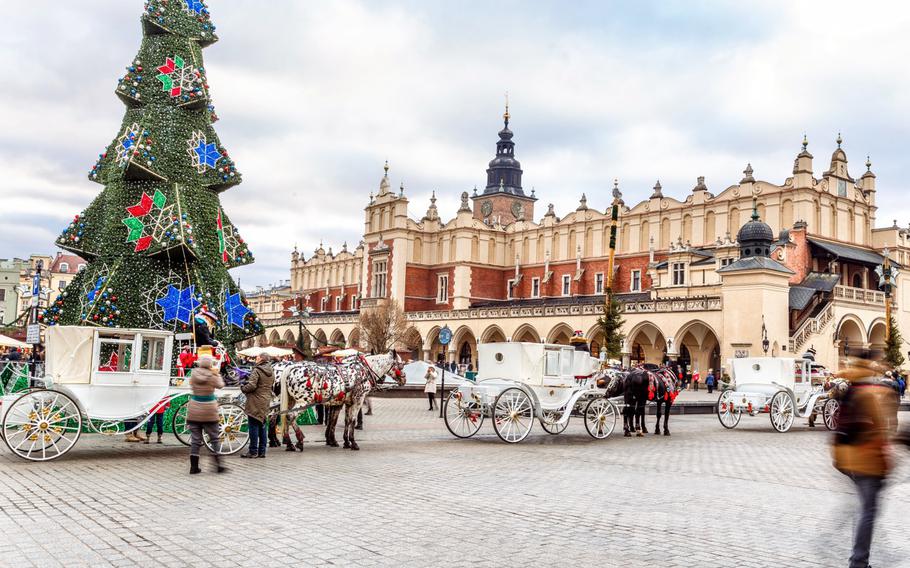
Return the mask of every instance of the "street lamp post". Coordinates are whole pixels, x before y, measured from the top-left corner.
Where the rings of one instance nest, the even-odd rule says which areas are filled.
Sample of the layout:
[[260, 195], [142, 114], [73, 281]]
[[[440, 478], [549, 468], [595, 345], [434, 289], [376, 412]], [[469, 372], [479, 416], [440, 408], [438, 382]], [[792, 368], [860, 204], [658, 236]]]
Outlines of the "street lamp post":
[[769, 351], [770, 343], [767, 333], [767, 329], [765, 323], [764, 314], [762, 317], [762, 348], [765, 356], [767, 356]]
[[889, 249], [886, 246], [883, 251], [883, 260], [882, 264], [876, 267], [875, 272], [879, 278], [878, 287], [885, 293], [886, 341], [890, 341], [891, 333], [891, 302], [892, 292], [897, 283], [898, 269], [891, 264]]

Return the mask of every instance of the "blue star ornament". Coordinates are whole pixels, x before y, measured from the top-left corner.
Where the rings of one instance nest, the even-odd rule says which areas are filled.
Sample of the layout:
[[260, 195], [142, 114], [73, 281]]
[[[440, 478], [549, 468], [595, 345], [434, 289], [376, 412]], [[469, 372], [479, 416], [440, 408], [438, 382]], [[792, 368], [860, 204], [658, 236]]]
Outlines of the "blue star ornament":
[[195, 287], [191, 285], [187, 288], [179, 289], [169, 284], [166, 295], [156, 300], [156, 304], [164, 309], [164, 321], [171, 321], [175, 319], [186, 324], [190, 323], [192, 315], [201, 303], [195, 297]]
[[195, 149], [200, 164], [204, 165], [210, 168], [215, 168], [217, 161], [221, 158], [221, 154], [217, 149], [215, 143], [207, 143], [204, 139], [199, 141], [198, 145]]
[[244, 319], [251, 311], [248, 307], [243, 304], [240, 293], [228, 294], [224, 303], [224, 307], [227, 319], [229, 323], [239, 328], [244, 328]]
[[193, 13], [198, 14], [202, 13], [206, 9], [202, 1], [203, 0], [185, 0], [186, 5], [188, 10]]

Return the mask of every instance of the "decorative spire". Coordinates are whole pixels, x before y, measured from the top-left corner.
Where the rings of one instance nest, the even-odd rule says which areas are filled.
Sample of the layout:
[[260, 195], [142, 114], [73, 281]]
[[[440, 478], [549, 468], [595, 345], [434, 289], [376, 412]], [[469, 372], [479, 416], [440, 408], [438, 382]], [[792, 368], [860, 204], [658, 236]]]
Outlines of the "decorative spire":
[[700, 191], [704, 191], [708, 190], [704, 182], [705, 179], [704, 176], [698, 176], [697, 179], [697, 183], [695, 187], [693, 188], [693, 192]]
[[659, 179], [658, 179], [653, 189], [654, 191], [652, 195], [651, 194], [651, 199], [658, 198], [663, 198], [662, 191], [662, 187], [660, 183]]
[[802, 143], [802, 151], [807, 151], [808, 142], [807, 135], [808, 134], [804, 133], [804, 137]]
[[871, 165], [872, 165], [871, 161], [870, 156], [867, 155], [867, 158], [865, 164], [867, 168], [867, 172], [871, 172]]
[[425, 216], [424, 215], [424, 220], [436, 220], [439, 218], [436, 203], [437, 199], [435, 195], [435, 190], [431, 192], [430, 205]]
[[515, 144], [513, 140], [513, 132], [508, 128], [511, 117], [507, 99], [506, 109], [503, 115], [504, 125], [498, 134], [499, 138], [496, 144], [496, 155], [489, 163], [487, 170], [487, 181], [484, 194], [506, 193], [521, 196], [525, 195], [522, 189], [521, 182], [522, 171], [520, 163], [515, 157]]
[[399, 193], [399, 197], [404, 197], [404, 188], [403, 179], [400, 183]]
[[843, 141], [840, 131], [838, 134], [836, 141], [838, 149], [840, 149]]
[[377, 196], [381, 196], [385, 195], [390, 192], [390, 185], [388, 177], [389, 165], [387, 160], [384, 166], [384, 174], [382, 179], [381, 179], [379, 191]]
[[534, 187], [532, 185], [531, 196], [533, 198], [535, 198], [535, 193], [536, 191]]
[[554, 203], [549, 203], [547, 211], [546, 216], [555, 216]]
[[754, 221], [759, 221], [760, 219], [758, 211], [757, 197], [753, 197], [753, 209], [752, 213], [751, 218]]
[[342, 247], [342, 252], [347, 252], [348, 250], [348, 245], [346, 241], [344, 241]]
[[473, 189], [473, 197], [477, 197], [478, 193], [478, 190], [476, 184], [475, 185]]
[[586, 195], [584, 192], [581, 197], [579, 205], [577, 209], [577, 211], [583, 211], [588, 209]]
[[505, 127], [508, 128], [509, 118], [510, 120], [509, 105], [509, 96], [506, 90], [505, 97], [505, 111], [503, 116], [504, 122]]
[[747, 163], [747, 167], [743, 170], [744, 176], [740, 183], [752, 183], [756, 180], [753, 177], [753, 171], [751, 163]]
[[612, 191], [612, 195], [615, 200], [622, 201], [622, 194], [619, 187], [618, 182], [618, 178], [614, 178], [614, 183]]

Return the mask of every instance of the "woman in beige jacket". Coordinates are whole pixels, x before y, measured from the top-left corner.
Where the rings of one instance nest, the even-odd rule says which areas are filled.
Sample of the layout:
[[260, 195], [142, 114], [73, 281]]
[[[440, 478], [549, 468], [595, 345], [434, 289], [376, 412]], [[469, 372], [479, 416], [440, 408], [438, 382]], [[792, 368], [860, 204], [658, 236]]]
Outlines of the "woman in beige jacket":
[[199, 465], [199, 454], [203, 441], [203, 430], [208, 435], [214, 450], [212, 454], [218, 474], [227, 471], [221, 463], [220, 456], [220, 434], [218, 408], [218, 403], [215, 396], [215, 390], [225, 386], [219, 373], [212, 368], [214, 360], [211, 356], [201, 356], [196, 363], [198, 367], [193, 370], [190, 376], [190, 383], [192, 394], [187, 406], [187, 422], [191, 433], [190, 456], [191, 465], [190, 474], [196, 474], [201, 472]]

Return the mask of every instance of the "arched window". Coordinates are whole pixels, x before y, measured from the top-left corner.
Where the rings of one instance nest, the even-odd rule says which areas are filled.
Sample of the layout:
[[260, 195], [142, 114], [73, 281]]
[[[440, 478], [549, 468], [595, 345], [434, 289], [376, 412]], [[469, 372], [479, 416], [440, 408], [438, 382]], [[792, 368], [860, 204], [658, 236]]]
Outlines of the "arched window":
[[683, 242], [692, 242], [692, 232], [693, 226], [692, 215], [686, 214], [683, 218], [683, 225], [682, 236]]
[[735, 238], [739, 230], [740, 226], [740, 215], [739, 210], [735, 207], [731, 207], [728, 214], [728, 221], [727, 225], [731, 238]]
[[[629, 252], [630, 248], [630, 223], [624, 223], [621, 230], [619, 247], [622, 252]], [[607, 239], [609, 239], [609, 231], [607, 231], [606, 234]]]
[[854, 273], [853, 277], [852, 278], [852, 286], [855, 288], [862, 288], [862, 277], [860, 273]]
[[639, 250], [643, 251], [645, 250], [649, 250], [650, 244], [650, 230], [648, 221], [642, 221], [640, 227]]
[[793, 203], [791, 199], [786, 199], [782, 202], [781, 209], [781, 229], [787, 229], [792, 228], [794, 221], [794, 214]]
[[416, 237], [414, 241], [413, 256], [414, 262], [419, 263], [423, 263], [423, 242], [420, 237]]
[[669, 248], [670, 243], [671, 239], [670, 234], [670, 219], [666, 217], [661, 220], [660, 227], [660, 233], [659, 237], [660, 241], [660, 249], [664, 250]]
[[703, 243], [713, 243], [718, 236], [716, 232], [716, 223], [714, 211], [709, 211], [705, 213]]

